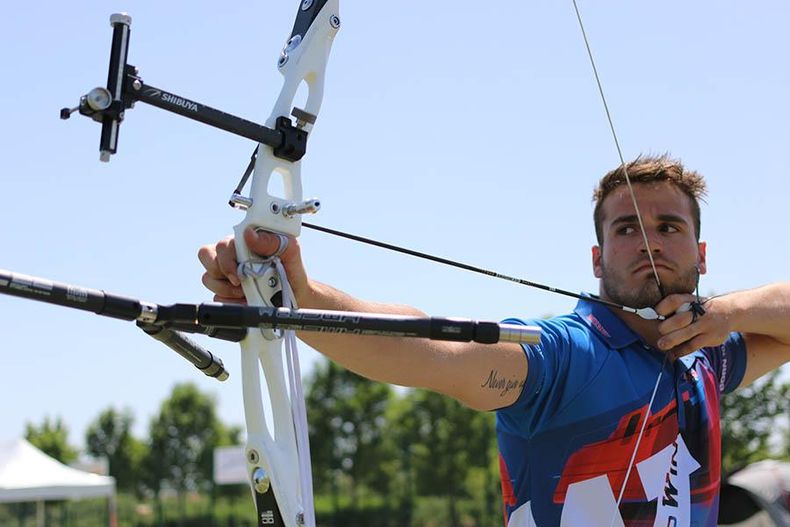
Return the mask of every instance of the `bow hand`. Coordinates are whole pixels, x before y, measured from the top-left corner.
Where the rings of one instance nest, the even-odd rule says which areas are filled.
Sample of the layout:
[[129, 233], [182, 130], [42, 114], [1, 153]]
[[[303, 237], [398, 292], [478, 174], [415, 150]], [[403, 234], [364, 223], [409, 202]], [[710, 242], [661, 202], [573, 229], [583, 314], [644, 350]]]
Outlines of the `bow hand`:
[[205, 287], [214, 293], [213, 301], [217, 302], [246, 304], [246, 300], [237, 271], [238, 264], [236, 256], [234, 236], [229, 236], [214, 244], [203, 245], [198, 252], [198, 258], [205, 270], [201, 280]]
[[[202, 279], [203, 285], [215, 294], [213, 301], [227, 303], [238, 303], [247, 304], [238, 273], [238, 263], [234, 236], [229, 236], [213, 244], [209, 244], [201, 247], [198, 253], [198, 258], [205, 270]], [[300, 248], [297, 238], [287, 237], [287, 245], [279, 255], [284, 267], [298, 304], [303, 305], [309, 289], [309, 280], [302, 261]], [[244, 231], [244, 240], [251, 253], [265, 259], [279, 252], [282, 238], [268, 231], [248, 227]]]

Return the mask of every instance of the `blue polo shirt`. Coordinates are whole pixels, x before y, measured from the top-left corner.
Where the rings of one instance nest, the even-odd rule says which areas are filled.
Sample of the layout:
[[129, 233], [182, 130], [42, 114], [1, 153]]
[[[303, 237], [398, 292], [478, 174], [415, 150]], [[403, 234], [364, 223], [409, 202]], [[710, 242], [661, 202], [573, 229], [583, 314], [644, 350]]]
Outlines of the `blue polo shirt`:
[[[720, 461], [719, 395], [734, 390], [742, 381], [747, 363], [743, 336], [733, 332], [723, 345], [699, 350], [670, 364], [663, 353], [644, 344], [637, 335], [607, 307], [581, 300], [572, 314], [545, 320], [508, 320], [542, 327], [541, 344], [523, 346], [529, 362], [527, 379], [519, 399], [512, 405], [497, 411], [497, 433], [506, 523], [508, 527], [711, 526], [717, 525]], [[661, 378], [626, 486], [622, 487], [660, 371]], [[622, 490], [623, 496], [618, 510], [615, 504]]]

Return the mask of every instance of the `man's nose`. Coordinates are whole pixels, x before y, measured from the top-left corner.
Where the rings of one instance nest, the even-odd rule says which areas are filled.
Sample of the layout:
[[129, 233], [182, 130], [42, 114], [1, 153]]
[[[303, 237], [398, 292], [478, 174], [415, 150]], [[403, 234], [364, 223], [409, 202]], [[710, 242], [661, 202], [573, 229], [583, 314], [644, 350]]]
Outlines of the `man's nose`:
[[648, 245], [651, 252], [655, 254], [662, 252], [662, 244], [661, 237], [657, 235], [652, 235], [648, 232], [647, 235], [643, 237], [641, 249], [640, 249], [642, 253], [647, 253]]

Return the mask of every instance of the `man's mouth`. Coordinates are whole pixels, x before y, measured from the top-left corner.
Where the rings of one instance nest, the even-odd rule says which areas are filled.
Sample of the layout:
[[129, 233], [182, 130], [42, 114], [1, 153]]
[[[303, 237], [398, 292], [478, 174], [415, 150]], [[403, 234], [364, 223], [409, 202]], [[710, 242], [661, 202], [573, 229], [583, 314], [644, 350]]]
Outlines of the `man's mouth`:
[[[652, 273], [654, 267], [649, 263], [645, 263], [647, 264], [642, 264], [637, 267], [633, 272], [634, 274], [638, 274], [643, 272], [648, 271]], [[657, 271], [672, 271], [671, 267], [667, 265], [662, 263], [656, 262], [655, 267]]]

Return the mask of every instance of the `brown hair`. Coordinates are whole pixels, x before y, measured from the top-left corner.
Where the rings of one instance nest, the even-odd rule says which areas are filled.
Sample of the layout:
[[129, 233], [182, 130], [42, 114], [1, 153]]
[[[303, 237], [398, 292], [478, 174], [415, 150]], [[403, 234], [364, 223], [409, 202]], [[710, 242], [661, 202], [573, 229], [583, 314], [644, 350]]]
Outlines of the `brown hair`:
[[594, 221], [597, 240], [599, 245], [603, 245], [603, 237], [602, 226], [603, 220], [602, 205], [608, 195], [622, 185], [626, 184], [626, 172], [631, 183], [648, 183], [668, 181], [682, 191], [690, 200], [696, 237], [698, 242], [700, 237], [701, 222], [699, 201], [703, 199], [707, 191], [704, 177], [695, 171], [687, 170], [680, 161], [672, 158], [667, 153], [659, 156], [639, 156], [634, 160], [607, 173], [600, 181], [593, 194], [593, 200], [596, 204], [594, 212]]

